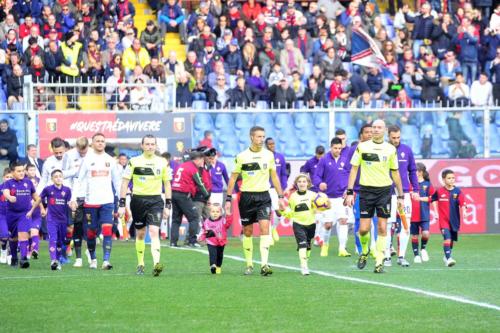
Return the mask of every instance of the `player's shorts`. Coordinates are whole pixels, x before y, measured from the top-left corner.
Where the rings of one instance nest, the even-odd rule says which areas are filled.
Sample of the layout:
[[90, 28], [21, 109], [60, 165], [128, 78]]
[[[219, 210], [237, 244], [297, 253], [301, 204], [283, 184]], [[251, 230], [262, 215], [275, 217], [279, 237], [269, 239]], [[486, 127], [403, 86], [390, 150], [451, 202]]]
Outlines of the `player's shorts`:
[[257, 222], [261, 220], [269, 220], [271, 211], [271, 204], [272, 206], [270, 195], [268, 191], [264, 192], [242, 192], [240, 198], [239, 204], [239, 208], [241, 220], [243, 226], [249, 225]]
[[377, 187], [361, 186], [359, 193], [360, 200], [359, 202], [360, 218], [373, 218], [376, 210], [378, 218], [389, 218], [391, 210], [391, 186], [385, 187]]
[[0, 215], [0, 239], [5, 239], [9, 237], [9, 232], [5, 215]]
[[311, 242], [314, 237], [315, 233], [316, 226], [315, 224], [307, 225], [302, 225], [294, 222], [293, 225], [293, 230], [294, 234], [297, 244], [297, 249], [304, 248], [311, 249]]
[[99, 207], [84, 207], [84, 211], [86, 222], [86, 226], [85, 231], [87, 227], [88, 228], [94, 230], [99, 230], [102, 224], [113, 224], [114, 203], [107, 203], [109, 204], [104, 204]]
[[160, 195], [156, 196], [146, 196], [132, 195], [130, 206], [131, 212], [132, 214], [133, 224], [136, 229], [141, 229], [146, 226], [149, 225], [160, 227], [162, 220], [164, 205], [164, 201]]
[[419, 235], [420, 233], [420, 231], [429, 231], [430, 226], [430, 222], [428, 221], [423, 221], [419, 222], [411, 222], [410, 227], [410, 234], [413, 235]]
[[347, 219], [347, 222], [353, 223], [354, 219], [353, 209], [350, 207], [344, 205], [344, 198], [330, 198], [331, 208], [327, 210], [320, 212], [321, 216], [320, 221], [323, 223], [331, 223], [335, 224], [341, 219]]
[[214, 193], [212, 192], [209, 200], [210, 204], [217, 204], [223, 207], [224, 201], [224, 194], [223, 192], [219, 193]]
[[275, 211], [279, 210], [279, 200], [277, 192], [275, 188], [270, 188], [269, 192], [271, 199], [271, 207], [273, 211]]
[[17, 237], [18, 232], [29, 232], [31, 225], [31, 219], [26, 218], [26, 212], [21, 212], [17, 213], [9, 213], [6, 215], [6, 219], [9, 232], [12, 238], [13, 237]]
[[37, 217], [32, 218], [30, 222], [30, 228], [33, 229], [38, 229], [39, 231], [41, 224], [42, 220], [41, 216], [37, 216]]
[[[396, 223], [399, 216], [397, 209], [398, 209], [397, 204], [397, 195], [393, 194], [391, 197], [391, 214], [389, 220], [388, 218], [388, 223]], [[406, 217], [407, 221], [411, 221], [412, 207], [412, 202], [410, 193], [404, 193], [404, 210]]]

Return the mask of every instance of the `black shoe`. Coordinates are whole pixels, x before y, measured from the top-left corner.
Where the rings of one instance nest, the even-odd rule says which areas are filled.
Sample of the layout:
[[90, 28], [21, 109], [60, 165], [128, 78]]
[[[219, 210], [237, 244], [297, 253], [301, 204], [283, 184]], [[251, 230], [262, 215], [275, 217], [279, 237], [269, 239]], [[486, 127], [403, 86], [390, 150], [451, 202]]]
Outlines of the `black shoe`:
[[58, 269], [59, 264], [57, 260], [55, 260], [53, 261], [52, 262], [50, 267], [52, 268], [50, 269], [54, 271]]
[[20, 260], [20, 268], [25, 269], [29, 268], [30, 264], [27, 258], [24, 258]]
[[179, 247], [177, 243], [170, 243], [170, 247], [178, 248]]
[[270, 266], [269, 265], [265, 265], [261, 267], [261, 276], [267, 276], [272, 275], [273, 272]]
[[375, 273], [379, 274], [384, 273], [384, 268], [383, 264], [379, 264], [381, 265], [376, 265], [374, 270], [374, 274]]
[[37, 260], [39, 255], [37, 251], [33, 251], [32, 254], [32, 258], [36, 260]]
[[79, 104], [75, 104], [75, 108], [78, 110], [81, 110], [81, 106]]
[[211, 265], [210, 268], [210, 270], [212, 274], [216, 274], [216, 266], [215, 265]]
[[16, 258], [12, 258], [11, 261], [11, 267], [17, 267], [18, 265], [18, 259]]
[[369, 253], [365, 254], [361, 254], [358, 259], [357, 266], [359, 270], [364, 269], [367, 263], [368, 255]]
[[158, 263], [154, 265], [153, 274], [153, 276], [157, 277], [158, 276], [159, 276], [164, 269], [164, 265], [160, 263]]

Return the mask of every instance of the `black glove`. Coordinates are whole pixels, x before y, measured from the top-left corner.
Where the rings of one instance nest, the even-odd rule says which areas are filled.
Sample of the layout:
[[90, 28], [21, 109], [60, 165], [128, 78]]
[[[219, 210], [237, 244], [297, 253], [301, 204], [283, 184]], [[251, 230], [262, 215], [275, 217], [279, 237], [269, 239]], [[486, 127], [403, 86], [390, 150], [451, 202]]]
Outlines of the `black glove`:
[[213, 230], [207, 230], [205, 234], [207, 238], [214, 237], [216, 236]]

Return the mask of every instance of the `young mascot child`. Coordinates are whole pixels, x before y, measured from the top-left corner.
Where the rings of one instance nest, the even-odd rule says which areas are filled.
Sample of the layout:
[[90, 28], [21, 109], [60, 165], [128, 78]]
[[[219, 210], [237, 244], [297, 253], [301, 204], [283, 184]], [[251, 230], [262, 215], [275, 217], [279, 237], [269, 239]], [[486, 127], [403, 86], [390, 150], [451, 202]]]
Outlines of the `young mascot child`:
[[212, 204], [210, 207], [210, 212], [209, 217], [202, 223], [202, 227], [198, 239], [200, 241], [206, 241], [208, 247], [210, 270], [212, 274], [221, 274], [221, 265], [222, 267], [224, 249], [227, 242], [227, 230], [231, 225], [233, 219], [231, 215], [224, 217], [221, 205], [217, 204]]
[[[39, 234], [40, 227], [41, 225], [42, 215], [45, 216], [45, 208], [40, 204], [33, 212], [31, 217], [30, 238], [30, 253], [29, 257], [31, 257], [34, 259], [38, 259], [39, 251], [39, 243], [40, 239]], [[33, 183], [33, 184], [36, 189], [40, 181], [40, 179], [36, 175], [36, 166], [29, 163], [26, 167], [26, 177], [30, 179]]]
[[0, 186], [0, 240], [1, 244], [0, 257], [0, 264], [7, 264], [8, 262], [7, 249], [7, 245], [9, 237], [9, 233], [6, 218], [7, 202], [3, 194], [3, 187], [5, 183], [12, 178], [12, 174], [10, 168], [5, 168], [3, 172], [3, 182]]

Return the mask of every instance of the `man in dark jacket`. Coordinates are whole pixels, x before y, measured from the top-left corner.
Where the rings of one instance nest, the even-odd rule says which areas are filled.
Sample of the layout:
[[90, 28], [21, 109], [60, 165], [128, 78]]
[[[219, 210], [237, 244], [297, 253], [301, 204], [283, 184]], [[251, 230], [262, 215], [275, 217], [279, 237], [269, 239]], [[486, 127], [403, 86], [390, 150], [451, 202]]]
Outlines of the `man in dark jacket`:
[[237, 79], [235, 88], [229, 90], [229, 99], [227, 102], [227, 106], [232, 107], [254, 107], [256, 99], [256, 93], [251, 87], [247, 85], [244, 77], [240, 75]]
[[303, 96], [304, 104], [309, 108], [322, 107], [327, 106], [326, 95], [324, 88], [318, 85], [316, 78], [312, 77], [309, 78], [308, 87], [305, 91]]
[[466, 83], [469, 84], [476, 80], [478, 70], [478, 66], [479, 36], [476, 36], [475, 32], [475, 28], [471, 23], [470, 19], [464, 17], [462, 21], [462, 25], [458, 28], [458, 32], [453, 41], [460, 49], [458, 56], [462, 69]]
[[49, 83], [55, 82], [59, 81], [60, 77], [60, 72], [58, 68], [61, 66], [63, 60], [62, 56], [58, 51], [58, 46], [56, 41], [52, 41], [49, 43], [48, 50], [44, 54], [45, 69], [46, 69], [49, 75], [48, 80]]
[[414, 28], [412, 33], [413, 45], [413, 53], [415, 58], [418, 58], [420, 46], [428, 43], [431, 39], [434, 26], [433, 22], [434, 18], [431, 14], [432, 9], [430, 4], [427, 2], [421, 6], [421, 13], [418, 15], [413, 17], [408, 15], [409, 9], [408, 5], [403, 6], [403, 12], [405, 16], [405, 20], [410, 23], [414, 23]]
[[8, 121], [3, 118], [0, 122], [0, 160], [8, 159], [10, 164], [18, 160], [18, 155], [17, 151], [18, 143], [16, 134], [13, 130], [9, 129]]
[[442, 89], [439, 84], [440, 84], [439, 78], [437, 77], [434, 69], [428, 70], [426, 74], [419, 68], [419, 72], [423, 78], [419, 79], [414, 75], [412, 76], [412, 80], [414, 84], [422, 87], [422, 91], [420, 99], [424, 103], [433, 103], [444, 102], [444, 94]]
[[7, 77], [7, 94], [8, 98], [7, 102], [10, 109], [12, 109], [14, 103], [23, 103], [23, 90], [24, 78], [22, 69], [20, 65], [15, 65], [13, 68], [13, 76]]
[[162, 36], [165, 35], [160, 33], [160, 31], [153, 21], [149, 20], [147, 23], [146, 28], [142, 32], [140, 36], [141, 45], [146, 49], [151, 57], [158, 56], [162, 46], [163, 42]]
[[279, 85], [274, 85], [269, 89], [270, 99], [271, 104], [273, 108], [285, 109], [286, 108], [293, 108], [296, 100], [296, 96], [294, 90], [290, 87], [288, 82], [286, 78], [282, 78]]

